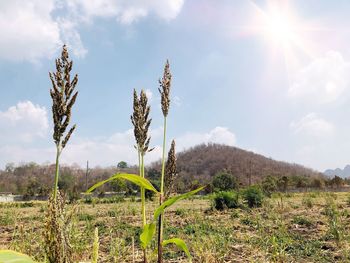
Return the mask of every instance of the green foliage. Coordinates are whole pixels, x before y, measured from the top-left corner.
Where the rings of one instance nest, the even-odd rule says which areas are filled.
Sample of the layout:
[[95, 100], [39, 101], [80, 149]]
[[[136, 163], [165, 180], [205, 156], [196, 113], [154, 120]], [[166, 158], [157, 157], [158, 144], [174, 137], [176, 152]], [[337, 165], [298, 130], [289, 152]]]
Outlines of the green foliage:
[[338, 188], [342, 186], [342, 184], [343, 186], [345, 182], [343, 181], [345, 180], [340, 177], [336, 175], [335, 174], [334, 179], [333, 177], [330, 181], [331, 186]]
[[328, 228], [328, 233], [331, 238], [335, 240], [338, 245], [343, 241], [344, 237], [344, 227], [341, 220], [341, 217], [338, 210], [333, 198], [329, 197], [327, 198], [326, 199], [326, 204], [324, 213], [328, 218], [328, 224], [329, 230]]
[[119, 169], [123, 169], [128, 168], [128, 164], [124, 161], [120, 161], [117, 165], [117, 166]]
[[150, 223], [145, 225], [143, 229], [143, 231], [140, 237], [141, 242], [142, 246], [144, 249], [148, 246], [152, 239], [154, 235], [155, 231], [155, 222], [157, 222], [158, 217], [163, 213], [164, 213], [165, 209], [171, 206], [177, 202], [181, 200], [185, 199], [199, 192], [205, 188], [206, 187], [201, 187], [197, 189], [184, 194], [183, 194], [170, 198], [161, 204], [155, 211], [153, 217], [153, 221]]
[[89, 193], [93, 191], [97, 188], [107, 183], [117, 179], [124, 179], [129, 181], [139, 186], [154, 192], [157, 193], [159, 193], [158, 192], [150, 182], [146, 179], [140, 176], [135, 174], [130, 174], [122, 173], [120, 174], [116, 174], [105, 180], [97, 183], [88, 189], [87, 193]]
[[302, 204], [307, 208], [312, 208], [313, 206], [313, 202], [310, 196], [305, 195], [302, 200]]
[[239, 205], [239, 194], [236, 192], [231, 192], [233, 191], [229, 192], [219, 192], [215, 194], [214, 193], [213, 201], [213, 205], [215, 209], [220, 210], [228, 209], [233, 208], [237, 208]]
[[227, 191], [231, 190], [236, 189], [238, 185], [237, 182], [236, 178], [232, 175], [226, 172], [220, 172], [215, 175], [215, 176], [212, 183], [215, 191]]
[[255, 207], [261, 207], [264, 197], [264, 195], [260, 187], [256, 185], [254, 185], [249, 187], [248, 187], [244, 190], [242, 194], [243, 198], [247, 203], [250, 208]]
[[197, 189], [190, 192], [172, 197], [167, 200], [155, 210], [154, 215], [154, 220], [157, 220], [160, 214], [163, 213], [166, 208], [181, 200], [185, 199], [199, 192], [205, 188], [206, 187], [201, 187]]
[[172, 243], [176, 245], [178, 247], [184, 251], [188, 258], [191, 258], [191, 256], [189, 252], [188, 248], [186, 244], [182, 239], [176, 238], [171, 238], [173, 239], [165, 240], [163, 241], [162, 246], [165, 246]]
[[283, 176], [277, 180], [277, 185], [280, 191], [286, 192], [288, 188], [289, 180], [290, 179], [286, 176]]
[[292, 223], [304, 226], [309, 227], [313, 225], [311, 221], [305, 217], [301, 216], [296, 216], [292, 219]]
[[60, 190], [64, 192], [68, 192], [74, 184], [74, 178], [72, 174], [64, 172], [63, 171], [60, 175], [60, 177], [58, 179], [58, 186]]
[[0, 262], [7, 263], [13, 262], [14, 263], [35, 263], [29, 256], [22, 254], [21, 253], [9, 250], [0, 250]]
[[94, 237], [93, 248], [92, 259], [92, 263], [98, 263], [99, 247], [99, 238], [98, 229], [99, 228], [95, 227]]
[[177, 208], [175, 211], [175, 215], [182, 216], [186, 215], [186, 211], [182, 208]]
[[271, 176], [266, 176], [268, 177], [265, 177], [261, 184], [262, 185], [262, 189], [265, 195], [269, 197], [271, 197], [271, 194], [276, 191], [277, 191], [277, 180], [276, 178]]
[[156, 224], [153, 222], [149, 224], [147, 224], [144, 226], [142, 234], [140, 236], [141, 246], [142, 244], [143, 249], [147, 249], [146, 248], [151, 241], [155, 233], [156, 229]]

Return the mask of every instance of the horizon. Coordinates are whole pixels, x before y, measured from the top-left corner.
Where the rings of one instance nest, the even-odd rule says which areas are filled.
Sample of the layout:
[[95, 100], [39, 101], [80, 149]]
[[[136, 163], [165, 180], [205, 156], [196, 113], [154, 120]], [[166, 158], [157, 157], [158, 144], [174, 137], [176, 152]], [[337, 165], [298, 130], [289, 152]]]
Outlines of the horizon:
[[8, 163], [54, 163], [55, 147], [52, 137], [51, 100], [49, 92], [51, 85], [48, 73], [55, 70], [55, 62], [65, 42], [73, 63], [73, 73], [80, 75], [77, 87], [79, 94], [72, 113], [71, 123], [77, 123], [77, 128], [62, 155], [62, 163], [84, 166], [88, 160], [92, 167], [108, 167], [124, 161], [132, 165], [138, 162], [130, 117], [132, 110], [132, 94], [134, 87], [138, 91], [145, 88], [151, 104], [151, 146], [156, 148], [145, 157], [147, 165], [161, 158], [162, 120], [158, 80], [162, 75], [165, 60], [169, 59], [173, 81], [171, 89], [171, 102], [168, 121], [169, 128], [168, 141], [175, 138], [178, 152], [203, 143], [217, 143], [240, 148], [280, 161], [299, 164], [320, 172], [330, 169], [343, 168], [350, 163], [350, 144], [348, 137], [350, 126], [346, 121], [350, 96], [350, 51], [347, 44], [350, 37], [348, 16], [350, 3], [340, 3], [336, 6], [326, 1], [221, 1], [217, 3], [207, 0], [201, 2], [180, 0], [126, 2], [115, 0], [100, 1], [64, 0], [58, 1], [17, 0], [0, 2], [0, 31], [3, 37], [0, 41], [0, 79], [3, 92], [0, 101], [0, 169]]

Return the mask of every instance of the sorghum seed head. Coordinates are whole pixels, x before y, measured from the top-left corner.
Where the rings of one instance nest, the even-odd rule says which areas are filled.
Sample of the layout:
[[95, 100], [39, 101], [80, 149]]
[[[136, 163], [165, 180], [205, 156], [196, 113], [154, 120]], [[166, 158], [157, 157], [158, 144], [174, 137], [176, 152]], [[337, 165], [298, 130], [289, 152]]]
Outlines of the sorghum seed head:
[[70, 72], [72, 69], [73, 62], [69, 60], [69, 56], [68, 51], [66, 45], [64, 45], [62, 51], [60, 59], [56, 59], [56, 73], [48, 73], [52, 84], [52, 89], [50, 89], [50, 94], [53, 102], [52, 107], [52, 111], [54, 126], [54, 132], [53, 137], [54, 141], [57, 146], [62, 146], [62, 150], [65, 147], [75, 128], [75, 125], [69, 130], [65, 137], [63, 141], [62, 140], [70, 121], [71, 117], [71, 111], [74, 104], [77, 98], [78, 92], [73, 93], [78, 81], [78, 75], [75, 75], [72, 81], [70, 81]]
[[172, 76], [170, 72], [170, 67], [169, 62], [167, 59], [164, 69], [164, 71], [162, 79], [159, 80], [160, 88], [158, 88], [159, 91], [161, 95], [161, 101], [162, 111], [165, 118], [168, 114], [169, 109], [170, 105], [170, 92], [171, 82]]
[[173, 188], [174, 180], [177, 174], [176, 167], [176, 159], [175, 146], [175, 142], [176, 141], [172, 140], [171, 147], [168, 154], [168, 158], [166, 163], [165, 172], [165, 198], [168, 198], [172, 192]]
[[149, 148], [150, 138], [148, 135], [148, 131], [152, 120], [149, 119], [150, 107], [148, 104], [147, 96], [144, 90], [141, 90], [140, 96], [138, 96], [136, 90], [134, 90], [133, 97], [133, 113], [131, 116], [131, 121], [134, 127], [134, 134], [136, 141], [137, 145], [136, 149], [137, 148], [143, 156], [148, 151], [154, 150]]

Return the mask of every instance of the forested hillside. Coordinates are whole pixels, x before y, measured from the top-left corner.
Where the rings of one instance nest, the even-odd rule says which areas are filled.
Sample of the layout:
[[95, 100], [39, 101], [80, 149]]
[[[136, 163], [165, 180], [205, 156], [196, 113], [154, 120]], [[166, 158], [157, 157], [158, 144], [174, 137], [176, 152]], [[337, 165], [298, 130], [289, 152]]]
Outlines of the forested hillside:
[[[178, 191], [182, 191], [200, 184], [206, 184], [211, 182], [214, 175], [219, 172], [226, 171], [236, 178], [240, 185], [247, 185], [250, 183], [258, 183], [264, 178], [268, 176], [280, 177], [285, 176], [293, 178], [305, 178], [322, 177], [323, 175], [318, 172], [300, 165], [277, 161], [252, 152], [229, 146], [214, 144], [202, 144], [177, 154], [177, 164], [178, 176], [176, 180], [176, 186]], [[40, 165], [33, 163], [17, 165], [8, 164], [4, 170], [0, 172], [0, 192], [9, 192], [21, 194], [47, 194], [52, 184], [55, 167], [50, 164]], [[86, 175], [86, 168], [75, 165], [61, 167], [61, 175], [59, 183], [60, 188], [70, 192], [80, 192], [84, 191], [93, 184], [118, 172], [126, 172], [137, 173], [137, 167], [132, 167], [128, 166], [123, 162], [119, 163], [124, 165], [108, 167], [97, 167], [90, 169]], [[160, 174], [160, 162], [155, 162], [148, 167], [147, 172], [149, 178], [156, 184]], [[127, 185], [122, 181], [102, 187], [100, 191], [118, 191], [127, 189]]]

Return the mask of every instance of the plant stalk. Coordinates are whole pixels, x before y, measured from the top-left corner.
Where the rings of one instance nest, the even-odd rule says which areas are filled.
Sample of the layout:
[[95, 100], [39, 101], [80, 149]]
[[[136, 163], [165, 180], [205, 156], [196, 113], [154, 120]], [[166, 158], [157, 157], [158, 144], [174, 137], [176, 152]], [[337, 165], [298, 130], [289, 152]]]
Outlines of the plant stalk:
[[60, 145], [57, 145], [56, 150], [56, 158], [55, 175], [54, 192], [54, 199], [56, 202], [57, 196], [58, 185], [59, 171], [59, 163], [60, 151], [61, 153], [60, 149]]
[[[141, 189], [141, 194], [140, 192], [141, 198], [141, 203], [142, 221], [142, 225], [143, 227], [147, 224], [146, 219], [145, 200], [145, 190], [142, 186]], [[138, 148], [138, 152], [139, 170], [140, 176], [144, 178], [144, 159], [142, 154]], [[144, 263], [147, 263], [147, 258], [146, 249], [143, 249]]]
[[[166, 137], [167, 119], [165, 115], [164, 117], [164, 121], [163, 140], [162, 163], [161, 182], [160, 197], [159, 201], [160, 205], [163, 203], [164, 190], [164, 186], [165, 166], [165, 155], [166, 141]], [[163, 218], [164, 214], [163, 213], [159, 215], [158, 222], [158, 263], [162, 263], [163, 261], [162, 255], [163, 251], [162, 251], [163, 231]]]
[[[145, 191], [144, 187], [141, 187], [141, 194], [142, 210], [143, 226], [147, 225], [146, 224], [146, 219], [145, 202]], [[141, 175], [143, 179], [145, 177], [144, 170], [144, 157], [142, 153], [141, 155], [141, 171], [142, 175]]]

